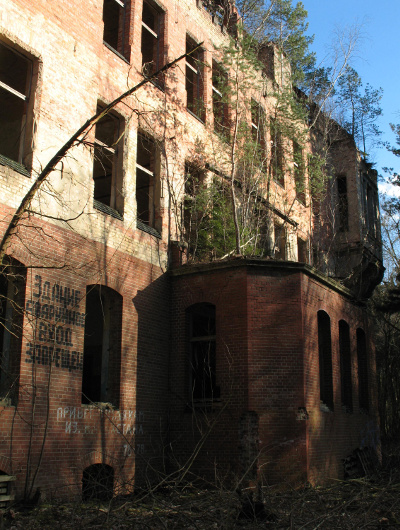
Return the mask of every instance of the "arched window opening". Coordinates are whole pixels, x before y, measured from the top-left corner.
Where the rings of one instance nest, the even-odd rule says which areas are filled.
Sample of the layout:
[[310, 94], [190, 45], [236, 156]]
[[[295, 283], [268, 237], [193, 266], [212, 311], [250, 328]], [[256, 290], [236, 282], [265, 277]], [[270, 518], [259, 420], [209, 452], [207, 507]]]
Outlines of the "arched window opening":
[[82, 483], [82, 496], [83, 500], [95, 500], [108, 501], [113, 497], [114, 479], [114, 470], [111, 466], [104, 464], [93, 464], [85, 469], [83, 472]]
[[350, 413], [352, 412], [352, 386], [351, 363], [350, 329], [348, 324], [343, 320], [339, 320], [339, 342], [340, 358], [341, 380], [341, 400], [343, 408]]
[[359, 406], [361, 411], [368, 412], [369, 410], [369, 399], [368, 376], [368, 358], [365, 332], [359, 328], [356, 333], [357, 343], [358, 376], [359, 384]]
[[82, 385], [82, 403], [87, 404], [93, 402], [106, 402], [119, 407], [120, 381], [121, 344], [122, 326], [122, 296], [112, 289], [102, 286], [87, 286], [84, 346], [84, 355]]
[[331, 331], [330, 324], [330, 319], [327, 313], [323, 311], [318, 311], [318, 334], [319, 356], [320, 389], [321, 407], [333, 411], [334, 406], [333, 401], [333, 390], [332, 367]]
[[211, 304], [204, 303], [197, 304], [188, 309], [189, 339], [189, 348], [190, 382], [189, 389], [191, 402], [195, 403], [218, 399], [220, 396], [220, 390], [216, 383], [216, 327], [215, 306]]
[[0, 275], [0, 401], [5, 401], [9, 404], [15, 404], [18, 394], [18, 385], [20, 370], [21, 352], [23, 329], [23, 316], [25, 300], [26, 276], [26, 268], [21, 264], [15, 260], [9, 260]]

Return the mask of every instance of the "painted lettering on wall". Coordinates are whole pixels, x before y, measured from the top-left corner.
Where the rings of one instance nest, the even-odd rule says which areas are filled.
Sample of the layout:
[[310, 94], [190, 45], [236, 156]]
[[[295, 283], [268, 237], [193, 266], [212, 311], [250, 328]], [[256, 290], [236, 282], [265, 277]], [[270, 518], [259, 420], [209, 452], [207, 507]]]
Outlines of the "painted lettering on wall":
[[66, 369], [71, 372], [75, 370], [81, 371], [83, 367], [83, 353], [74, 348], [74, 333], [77, 328], [84, 328], [85, 322], [85, 313], [80, 312], [81, 291], [68, 286], [43, 280], [42, 275], [35, 275], [31, 300], [27, 300], [25, 308], [27, 314], [32, 315], [37, 321], [35, 340], [26, 344], [26, 362], [31, 364], [48, 365], [53, 364], [58, 368]]

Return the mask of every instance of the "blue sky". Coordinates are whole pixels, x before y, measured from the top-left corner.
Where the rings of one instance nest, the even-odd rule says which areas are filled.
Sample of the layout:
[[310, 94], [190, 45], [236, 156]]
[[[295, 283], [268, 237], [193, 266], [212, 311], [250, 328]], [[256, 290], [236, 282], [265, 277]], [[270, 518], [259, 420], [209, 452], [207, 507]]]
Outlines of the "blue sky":
[[[316, 52], [318, 62], [323, 61], [329, 53], [330, 47], [335, 38], [335, 31], [356, 25], [360, 26], [361, 35], [355, 56], [351, 64], [357, 71], [363, 80], [364, 86], [367, 82], [374, 88], [383, 87], [383, 97], [381, 103], [383, 114], [379, 121], [379, 126], [383, 132], [382, 139], [395, 144], [395, 138], [389, 127], [389, 123], [400, 123], [400, 0], [303, 0], [304, 7], [308, 12], [309, 34], [315, 34], [315, 39], [311, 49]], [[376, 149], [372, 154], [372, 158], [379, 172], [383, 166], [393, 167], [400, 172], [400, 158], [395, 157], [383, 149]]]

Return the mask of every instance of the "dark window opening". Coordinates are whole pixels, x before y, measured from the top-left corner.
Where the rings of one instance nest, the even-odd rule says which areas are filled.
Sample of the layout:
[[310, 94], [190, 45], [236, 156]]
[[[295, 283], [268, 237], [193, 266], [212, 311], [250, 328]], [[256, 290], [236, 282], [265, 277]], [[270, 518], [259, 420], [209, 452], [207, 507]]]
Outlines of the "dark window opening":
[[305, 205], [305, 165], [304, 161], [303, 150], [297, 142], [293, 141], [294, 172], [295, 185], [296, 193], [296, 198]]
[[270, 162], [270, 176], [284, 188], [283, 154], [283, 147], [282, 134], [279, 126], [276, 119], [272, 118], [270, 122], [271, 155]]
[[[198, 49], [186, 57], [186, 83], [187, 105], [187, 109], [202, 121], [204, 121], [205, 115], [203, 88], [203, 52], [199, 49]], [[186, 43], [186, 53], [188, 53], [196, 47], [196, 43], [187, 36]]]
[[[141, 42], [142, 64], [142, 71], [145, 76], [149, 76], [159, 70], [163, 65], [163, 44], [162, 40], [163, 32], [163, 16], [160, 12], [147, 2], [143, 2], [142, 25], [142, 38]], [[161, 78], [157, 81], [161, 82]]]
[[318, 311], [318, 336], [319, 358], [320, 390], [320, 395], [321, 405], [326, 407], [332, 412], [334, 408], [333, 397], [333, 385], [332, 362], [331, 337], [330, 317], [323, 311]]
[[114, 470], [111, 466], [104, 464], [94, 464], [84, 469], [82, 479], [82, 497], [84, 501], [94, 500], [107, 501], [111, 500], [113, 496], [114, 480]]
[[258, 155], [262, 163], [266, 156], [267, 152], [266, 148], [265, 127], [265, 114], [263, 108], [257, 102], [252, 99], [251, 102], [251, 127], [252, 137], [253, 141], [257, 147]]
[[337, 179], [338, 203], [339, 227], [339, 231], [342, 232], [348, 231], [349, 227], [348, 197], [347, 188], [347, 180], [346, 176], [339, 176]]
[[200, 3], [207, 12], [211, 15], [213, 23], [222, 27], [223, 27], [225, 20], [226, 15], [225, 14], [225, 9], [223, 4], [223, 0], [197, 0], [199, 5]]
[[298, 262], [303, 263], [307, 263], [307, 242], [299, 238], [297, 238], [297, 244], [298, 258]]
[[18, 396], [18, 386], [20, 370], [22, 340], [23, 338], [23, 317], [25, 297], [26, 275], [26, 269], [15, 260], [11, 260], [10, 264], [6, 265], [3, 272], [0, 276], [0, 400], [7, 400], [11, 404], [15, 404]]
[[368, 360], [366, 338], [365, 332], [359, 328], [356, 333], [357, 345], [358, 374], [359, 392], [359, 406], [361, 411], [368, 412], [369, 410], [369, 400], [368, 367]]
[[202, 402], [220, 398], [220, 390], [216, 383], [216, 327], [215, 306], [206, 303], [193, 305], [188, 311], [189, 323], [189, 337], [190, 385], [190, 397], [192, 402]]
[[274, 238], [275, 242], [274, 249], [274, 255], [275, 259], [286, 260], [286, 232], [284, 227], [280, 225], [274, 225]]
[[27, 115], [32, 79], [32, 62], [13, 50], [0, 43], [0, 154], [9, 159], [20, 164], [24, 164], [24, 151], [28, 118]]
[[95, 207], [100, 203], [116, 211], [121, 215], [123, 214], [123, 194], [122, 190], [123, 186], [122, 167], [122, 141], [123, 133], [122, 120], [109, 112], [97, 122], [95, 132], [94, 155], [93, 175], [94, 185], [94, 195]]
[[378, 204], [377, 193], [371, 186], [367, 184], [366, 189], [366, 225], [368, 230], [368, 234], [373, 237], [377, 237], [378, 227], [378, 218], [379, 214], [378, 211]]
[[82, 403], [87, 404], [99, 402], [109, 403], [118, 408], [119, 404], [120, 390], [121, 337], [122, 329], [122, 296], [114, 290], [104, 286], [87, 286], [84, 346], [84, 356], [82, 382]]
[[204, 185], [204, 180], [205, 176], [203, 171], [198, 167], [185, 163], [185, 192], [183, 221], [185, 237], [188, 244], [188, 250], [190, 255], [194, 255], [197, 249], [200, 234], [199, 233], [201, 222], [205, 214], [203, 210], [204, 206], [204, 197], [203, 190], [205, 190]]
[[226, 89], [228, 81], [227, 74], [223, 71], [222, 67], [213, 60], [212, 71], [212, 97], [213, 105], [214, 127], [214, 131], [221, 135], [228, 140], [230, 131], [229, 128], [228, 106], [226, 103]]
[[136, 189], [137, 217], [140, 221], [149, 226], [157, 229], [161, 231], [161, 220], [159, 219], [160, 201], [160, 183], [157, 177], [157, 168], [159, 164], [158, 154], [154, 140], [140, 133], [138, 135], [136, 168]]
[[341, 381], [341, 402], [346, 411], [346, 412], [352, 413], [352, 386], [351, 363], [350, 329], [348, 324], [343, 320], [339, 320], [339, 343], [340, 359]]
[[104, 26], [103, 41], [115, 51], [127, 60], [129, 60], [129, 26], [128, 5], [129, 1], [115, 0], [104, 0], [103, 9], [103, 18]]

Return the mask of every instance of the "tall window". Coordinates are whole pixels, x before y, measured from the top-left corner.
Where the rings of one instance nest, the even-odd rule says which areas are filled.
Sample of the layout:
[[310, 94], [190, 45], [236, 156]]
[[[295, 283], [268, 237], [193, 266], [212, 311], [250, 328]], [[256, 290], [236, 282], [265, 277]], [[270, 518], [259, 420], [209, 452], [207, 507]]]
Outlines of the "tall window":
[[23, 322], [23, 315], [25, 295], [26, 275], [26, 269], [20, 264], [13, 260], [13, 264], [6, 267], [5, 272], [0, 275], [0, 400], [6, 399], [11, 403], [15, 403], [18, 395], [18, 384], [20, 369]]
[[136, 189], [137, 217], [141, 222], [153, 228], [160, 229], [157, 222], [157, 214], [159, 210], [160, 200], [160, 183], [157, 177], [159, 161], [157, 155], [158, 154], [154, 140], [140, 133], [138, 135], [136, 170]]
[[[201, 120], [204, 121], [205, 116], [203, 88], [203, 53], [199, 48], [194, 52], [186, 57], [186, 83], [187, 105], [187, 109]], [[196, 47], [196, 43], [189, 37], [186, 38], [186, 53], [188, 53]]]
[[321, 405], [326, 406], [329, 410], [333, 411], [334, 406], [333, 401], [333, 389], [332, 366], [331, 336], [330, 319], [327, 313], [323, 311], [318, 311], [318, 335], [319, 357], [320, 390], [320, 395]]
[[296, 193], [296, 197], [300, 202], [305, 203], [305, 165], [304, 161], [303, 150], [297, 142], [293, 140], [293, 147], [294, 169], [294, 174]]
[[348, 203], [347, 184], [347, 177], [342, 175], [337, 177], [337, 182], [338, 204], [338, 211], [339, 231], [342, 232], [348, 231], [349, 227]]
[[20, 164], [24, 164], [24, 146], [26, 138], [27, 126], [28, 121], [27, 113], [32, 81], [32, 62], [17, 52], [0, 43], [0, 155]]
[[368, 371], [368, 360], [366, 338], [365, 332], [359, 328], [356, 333], [357, 345], [358, 374], [359, 386], [359, 405], [361, 411], [368, 412], [369, 410], [369, 394]]
[[199, 168], [188, 163], [185, 163], [185, 189], [184, 210], [183, 219], [185, 235], [185, 238], [189, 246], [189, 253], [191, 254], [195, 253], [199, 242], [199, 236], [202, 240], [202, 236], [199, 232], [200, 223], [204, 216], [204, 212], [202, 206], [202, 197], [201, 193], [204, 188], [204, 172]]
[[224, 136], [225, 138], [229, 138], [228, 115], [228, 110], [226, 102], [224, 100], [224, 94], [228, 81], [227, 74], [223, 71], [222, 67], [213, 60], [212, 69], [212, 96], [213, 104], [214, 126], [214, 131]]
[[351, 363], [350, 331], [349, 325], [343, 320], [339, 320], [339, 341], [340, 359], [341, 381], [341, 396], [342, 406], [345, 408], [346, 412], [352, 412], [352, 386]]
[[104, 26], [103, 41], [116, 52], [129, 61], [129, 44], [129, 0], [104, 0], [103, 9], [103, 18]]
[[189, 342], [190, 382], [190, 397], [193, 402], [202, 402], [220, 397], [220, 391], [216, 384], [216, 329], [215, 306], [211, 304], [204, 303], [194, 305], [188, 309], [189, 331]]
[[82, 382], [82, 403], [101, 402], [106, 402], [118, 407], [120, 395], [121, 347], [122, 323], [122, 296], [114, 290], [104, 286], [93, 286], [87, 286], [84, 346], [84, 356]]
[[297, 238], [297, 244], [298, 262], [305, 263], [307, 263], [308, 259], [307, 258], [307, 242], [301, 239], [302, 238]]
[[123, 186], [122, 163], [123, 128], [122, 124], [122, 120], [112, 113], [109, 113], [97, 122], [95, 132], [94, 159], [93, 173], [94, 187], [94, 206], [108, 213], [112, 214], [117, 213], [123, 215], [123, 195], [122, 190]]
[[266, 150], [265, 127], [265, 114], [263, 108], [257, 102], [252, 99], [251, 102], [251, 126], [252, 136], [253, 142], [257, 145], [258, 153], [259, 157], [264, 160], [266, 156]]
[[282, 134], [279, 125], [276, 120], [277, 119], [272, 118], [270, 122], [270, 140], [271, 146], [270, 169], [270, 174], [272, 178], [282, 186], [284, 186], [283, 156], [283, 147]]
[[285, 260], [287, 256], [286, 255], [286, 232], [284, 226], [276, 224], [274, 226], [274, 239], [275, 243], [274, 248], [275, 249], [274, 254], [275, 259]]
[[142, 25], [142, 38], [141, 42], [142, 66], [144, 75], [151, 75], [163, 66], [163, 14], [156, 7], [145, 1], [143, 2]]

